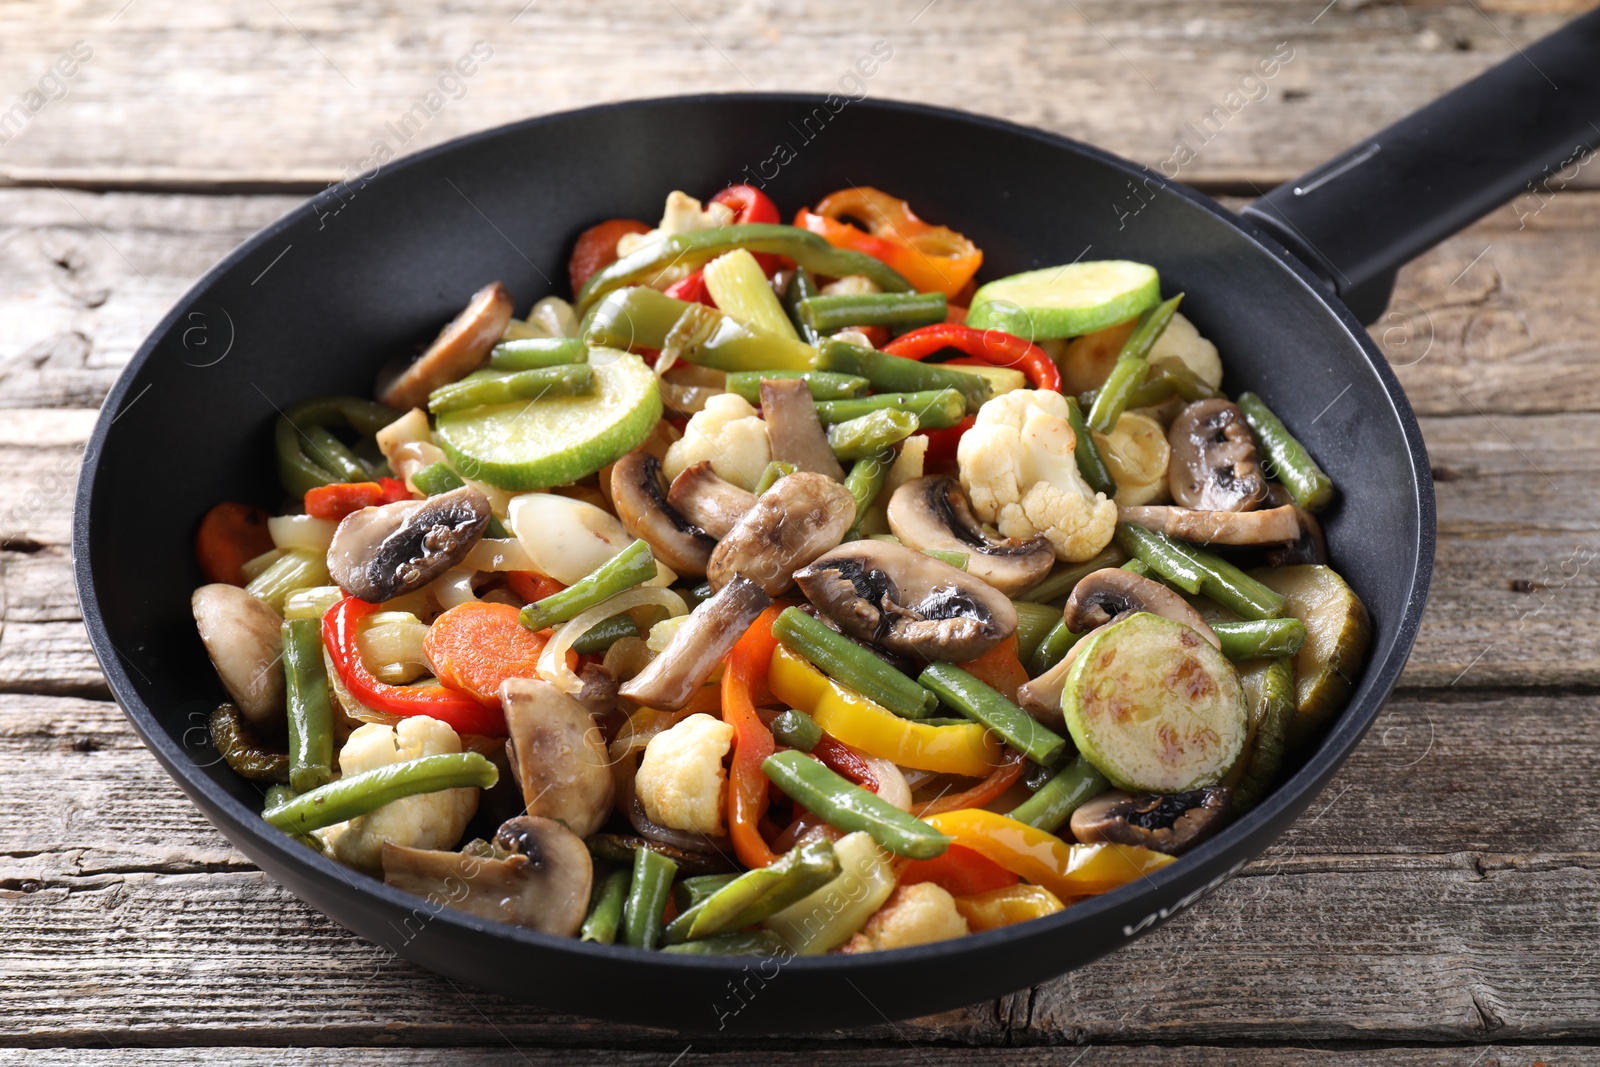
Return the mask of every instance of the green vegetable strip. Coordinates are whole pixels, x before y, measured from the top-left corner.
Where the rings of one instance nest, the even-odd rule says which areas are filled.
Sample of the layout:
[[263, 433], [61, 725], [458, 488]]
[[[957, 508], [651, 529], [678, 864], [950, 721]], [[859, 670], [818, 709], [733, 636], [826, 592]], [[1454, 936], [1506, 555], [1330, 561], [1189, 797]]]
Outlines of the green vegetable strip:
[[621, 920], [630, 881], [630, 872], [626, 870], [615, 870], [598, 885], [593, 895], [589, 911], [580, 928], [580, 940], [608, 944], [614, 943]]
[[1083, 635], [1069, 630], [1063, 618], [1058, 620], [1056, 624], [1025, 663], [1030, 677], [1038, 677], [1060, 662]]
[[361, 436], [370, 436], [396, 419], [394, 410], [371, 401], [352, 397], [335, 397], [312, 399], [293, 406], [281, 413], [274, 430], [279, 478], [286, 491], [295, 496], [302, 496], [311, 488], [344, 480], [341, 474], [325, 467], [314, 452], [308, 454], [304, 433], [311, 428], [332, 425], [348, 426]]
[[1332, 500], [1334, 488], [1330, 478], [1314, 461], [1304, 447], [1256, 394], [1246, 392], [1236, 402], [1269, 459], [1272, 473], [1287, 489], [1298, 505], [1313, 513], [1323, 510]]
[[588, 357], [588, 347], [579, 338], [531, 338], [501, 342], [490, 352], [489, 367], [498, 371], [513, 372], [584, 363]]
[[680, 589], [686, 604], [691, 611], [701, 603], [711, 598], [714, 594], [709, 582], [702, 582], [686, 590]]
[[964, 413], [976, 410], [992, 393], [992, 385], [981, 376], [889, 354], [832, 339], [823, 341], [818, 351], [816, 369], [864, 376], [871, 382], [874, 388], [882, 392], [923, 392], [955, 388], [964, 399]]
[[1075, 434], [1075, 457], [1080, 472], [1091, 489], [1104, 494], [1109, 498], [1115, 495], [1117, 488], [1115, 481], [1103, 459], [1088, 427], [1078, 402], [1069, 396], [1066, 400], [1068, 409], [1068, 420]]
[[264, 798], [264, 808], [271, 808], [288, 802], [296, 796], [297, 792], [288, 786], [281, 784], [274, 784], [267, 789]]
[[856, 502], [856, 517], [845, 539], [850, 540], [859, 539], [862, 525], [868, 508], [882, 491], [895, 458], [893, 451], [887, 450], [876, 455], [864, 457], [854, 462], [846, 476], [844, 485]]
[[333, 776], [333, 715], [329, 698], [329, 686], [324, 661], [320, 618], [284, 621], [282, 626], [283, 660], [286, 679], [288, 744], [290, 761], [290, 784], [296, 792], [305, 792], [327, 783]]
[[1057, 625], [1063, 622], [1063, 612], [1047, 605], [1024, 601], [1013, 601], [1018, 617], [1018, 657], [1026, 663]]
[[1102, 433], [1110, 433], [1127, 406], [1131, 395], [1144, 381], [1149, 368], [1146, 358], [1151, 348], [1169, 323], [1184, 295], [1180, 294], [1142, 313], [1137, 326], [1123, 345], [1116, 362], [1087, 416], [1088, 425]]
[[1186, 593], [1193, 595], [1200, 593], [1207, 576], [1181, 544], [1163, 534], [1130, 524], [1118, 524], [1114, 537], [1116, 544], [1132, 556], [1148, 565], [1166, 581]]
[[352, 482], [369, 480], [370, 471], [341, 440], [325, 427], [318, 425], [305, 427], [302, 437], [307, 452], [316, 459], [319, 465], [338, 475], [338, 481]]
[[1291, 659], [1279, 658], [1272, 663], [1263, 686], [1267, 696], [1266, 712], [1257, 726], [1253, 747], [1244, 771], [1234, 790], [1232, 809], [1237, 816], [1253, 808], [1270, 787], [1280, 768], [1287, 743], [1287, 738], [1297, 711], [1294, 668]]
[[1029, 798], [1009, 813], [1010, 817], [1046, 832], [1055, 833], [1068, 822], [1073, 812], [1085, 802], [1110, 788], [1110, 782], [1080, 754], [1055, 774]]
[[937, 709], [937, 698], [919, 684], [888, 665], [868, 650], [796, 607], [788, 607], [779, 615], [773, 626], [774, 636], [787, 648], [806, 659], [827, 675], [872, 701], [905, 718], [920, 719], [932, 714]]
[[[437, 462], [419, 470], [411, 476], [411, 483], [414, 488], [428, 496], [438, 495], [459, 488], [465, 484], [462, 478], [444, 462]], [[483, 536], [491, 538], [502, 539], [511, 536], [499, 519], [492, 514]]]
[[660, 349], [664, 346], [667, 336], [691, 306], [690, 302], [678, 300], [652, 288], [640, 286], [618, 290], [610, 294], [589, 312], [580, 329], [580, 337], [588, 344], [627, 350], [640, 347]]
[[865, 394], [871, 384], [864, 377], [825, 371], [758, 370], [729, 372], [726, 381], [726, 390], [740, 396], [755, 406], [760, 404], [759, 389], [761, 380], [796, 379], [805, 381], [814, 401], [856, 398]]
[[296, 590], [328, 584], [330, 580], [324, 554], [304, 549], [295, 549], [286, 552], [246, 585], [246, 591], [260, 599], [281, 614], [287, 597]]
[[775, 460], [769, 462], [758, 480], [754, 489], [754, 494], [759, 497], [784, 477], [796, 472], [798, 468], [795, 464], [784, 461]]
[[924, 549], [924, 554], [961, 570], [967, 570], [970, 559], [969, 553], [954, 550], [932, 549]]
[[819, 295], [802, 300], [797, 307], [800, 320], [821, 335], [850, 327], [879, 325], [907, 329], [943, 322], [947, 312], [946, 297], [941, 293], [882, 293], [847, 295]]
[[429, 397], [428, 410], [434, 414], [443, 414], [522, 400], [534, 401], [547, 397], [593, 395], [594, 377], [592, 368], [585, 363], [554, 366], [499, 375], [489, 372], [493, 376], [471, 377], [436, 389]]
[[535, 632], [568, 620], [618, 594], [650, 580], [659, 572], [648, 542], [638, 539], [612, 558], [567, 588], [524, 607], [519, 617], [523, 626]]
[[1017, 599], [1038, 603], [1049, 603], [1066, 598], [1082, 578], [1097, 570], [1120, 565], [1128, 559], [1127, 552], [1113, 543], [1091, 559], [1080, 564], [1059, 565], [1037, 585], [1021, 595]]
[[1270, 618], [1272, 619], [1212, 623], [1212, 629], [1221, 642], [1221, 650], [1228, 659], [1237, 661], [1294, 655], [1302, 646], [1306, 637], [1305, 625], [1297, 618]]
[[783, 300], [785, 309], [794, 325], [801, 340], [813, 346], [819, 343], [820, 337], [817, 331], [806, 324], [801, 317], [798, 309], [801, 302], [817, 295], [819, 291], [810, 273], [803, 267], [797, 267], [786, 290]]
[[755, 924], [802, 899], [838, 876], [841, 870], [830, 841], [812, 842], [791, 850], [766, 867], [746, 871], [678, 916], [663, 932], [665, 943], [674, 944], [713, 936]]
[[961, 668], [949, 663], [934, 663], [924, 670], [917, 681], [938, 696], [942, 702], [983, 725], [1036, 763], [1051, 764], [1064, 750], [1068, 741], [1040, 723], [1000, 693]]
[[799, 710], [789, 709], [777, 716], [772, 722], [770, 727], [775, 740], [782, 745], [809, 753], [822, 739], [822, 730], [811, 716]]
[[828, 443], [837, 458], [846, 461], [865, 460], [878, 455], [917, 431], [919, 427], [918, 417], [910, 411], [888, 408], [881, 408], [859, 417], [830, 425], [827, 430]]
[[783, 939], [770, 930], [731, 932], [709, 938], [664, 946], [662, 950], [666, 954], [717, 956], [775, 956], [787, 953], [789, 949]]
[[1118, 544], [1147, 564], [1165, 581], [1190, 594], [1201, 593], [1244, 619], [1269, 619], [1281, 615], [1286, 599], [1219, 556], [1154, 531], [1150, 531], [1127, 524], [1119, 524], [1115, 535]]
[[247, 582], [252, 581], [263, 573], [274, 563], [283, 558], [285, 554], [284, 550], [274, 548], [248, 560], [240, 566], [240, 572]]
[[426, 756], [390, 765], [336, 780], [263, 812], [263, 819], [280, 830], [302, 834], [363, 815], [404, 797], [466, 787], [491, 788], [499, 778], [494, 764], [479, 753], [467, 752]]
[[635, 948], [652, 949], [659, 943], [662, 931], [662, 918], [673, 879], [677, 871], [677, 863], [660, 853], [644, 848], [635, 849], [631, 883], [623, 911], [622, 931], [624, 944]]
[[915, 415], [920, 429], [942, 429], [956, 425], [964, 416], [966, 410], [962, 395], [952, 388], [938, 390], [904, 393], [881, 393], [866, 397], [826, 401], [820, 401], [815, 404], [819, 421], [826, 425], [849, 421], [879, 410], [902, 410]]
[[255, 734], [235, 704], [225, 701], [211, 713], [207, 722], [212, 743], [232, 771], [247, 779], [280, 783], [288, 782], [289, 760], [285, 753], [268, 749]]
[[883, 847], [893, 853], [915, 859], [929, 859], [945, 853], [951, 839], [926, 823], [845, 779], [804, 753], [791, 750], [773, 754], [763, 762], [762, 769], [769, 779], [792, 800], [836, 828], [846, 831], [864, 831]]
[[1163, 579], [1141, 560], [1134, 559], [1123, 564], [1121, 569], [1138, 576], [1160, 582]]
[[638, 626], [630, 616], [623, 613], [597, 623], [576, 640], [571, 649], [579, 655], [597, 654], [605, 652], [617, 641], [627, 637], [640, 637], [641, 633]]
[[741, 872], [724, 873], [693, 876], [681, 879], [677, 883], [674, 891], [680, 914], [689, 910], [740, 876]]

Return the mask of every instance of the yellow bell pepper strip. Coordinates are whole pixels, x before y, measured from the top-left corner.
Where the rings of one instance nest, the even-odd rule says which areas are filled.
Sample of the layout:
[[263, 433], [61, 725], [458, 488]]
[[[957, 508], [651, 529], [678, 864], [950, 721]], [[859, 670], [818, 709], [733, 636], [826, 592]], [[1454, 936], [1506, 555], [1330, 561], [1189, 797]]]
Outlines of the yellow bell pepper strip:
[[[984, 255], [970, 239], [946, 227], [930, 225], [915, 215], [907, 203], [873, 187], [853, 187], [830, 194], [817, 204], [814, 211], [802, 208], [796, 217], [795, 225], [823, 237], [832, 246], [867, 254], [889, 265], [921, 292], [938, 292], [952, 298], [976, 275]], [[859, 219], [867, 224], [867, 231], [851, 224], [845, 218]]]
[[789, 649], [777, 644], [772, 653], [768, 681], [774, 695], [785, 704], [809, 714], [824, 731], [841, 742], [868, 755], [885, 759], [902, 766], [970, 777], [987, 777], [1002, 760], [1002, 745], [978, 722], [944, 726], [929, 726], [901, 718], [881, 706], [830, 679]]
[[967, 896], [956, 896], [953, 903], [966, 920], [972, 933], [981, 932], [1043, 917], [1063, 910], [1065, 905], [1057, 896], [1041, 885], [1017, 884]]
[[1158, 870], [1175, 859], [1171, 856], [1140, 847], [1117, 844], [1068, 844], [1056, 836], [1000, 814], [980, 809], [968, 809], [929, 816], [925, 821], [959, 845], [977, 851], [1026, 880], [1047, 889], [1062, 899], [1103, 893]]

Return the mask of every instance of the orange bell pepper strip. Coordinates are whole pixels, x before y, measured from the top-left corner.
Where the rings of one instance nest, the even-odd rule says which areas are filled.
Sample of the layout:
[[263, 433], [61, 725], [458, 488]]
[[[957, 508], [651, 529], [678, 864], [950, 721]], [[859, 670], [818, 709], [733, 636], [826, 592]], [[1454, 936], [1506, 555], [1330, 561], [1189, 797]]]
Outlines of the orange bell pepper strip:
[[1017, 689], [1031, 680], [1017, 653], [1017, 640], [1014, 635], [977, 658], [958, 665], [959, 667], [1016, 703]]
[[913, 814], [923, 818], [946, 811], [984, 807], [1005, 794], [1023, 775], [1026, 759], [1020, 752], [1007, 748], [998, 763], [984, 780], [964, 792], [939, 797], [920, 805], [913, 805]]
[[1064, 899], [1103, 893], [1151, 873], [1174, 861], [1172, 856], [1139, 847], [1112, 843], [1094, 844], [1069, 844], [1056, 836], [1000, 814], [979, 809], [966, 809], [929, 816], [926, 820], [934, 829], [953, 838], [955, 844], [977, 851], [1008, 870]]
[[[857, 251], [876, 257], [897, 271], [919, 292], [940, 292], [951, 298], [965, 287], [982, 264], [982, 252], [968, 238], [946, 227], [930, 225], [915, 215], [907, 203], [872, 187], [854, 187], [829, 194], [813, 210], [802, 208], [797, 214], [794, 225], [820, 235], [833, 246]], [[867, 224], [866, 231], [845, 220], [854, 218]]]
[[534, 603], [563, 590], [566, 586], [552, 578], [532, 571], [511, 571], [504, 574], [507, 587], [520, 598], [529, 603]]
[[956, 908], [967, 921], [969, 929], [976, 933], [1046, 916], [1062, 910], [1065, 906], [1062, 900], [1043, 886], [1018, 884], [966, 895], [954, 894]]
[[943, 855], [926, 860], [914, 860], [906, 864], [898, 880], [901, 885], [934, 882], [956, 897], [970, 896], [1017, 885], [1019, 880], [1017, 876], [975, 850], [952, 844]]
[[763, 611], [727, 655], [722, 683], [722, 717], [734, 730], [734, 748], [728, 788], [727, 813], [730, 837], [740, 862], [750, 868], [765, 867], [778, 859], [757, 828], [769, 804], [768, 780], [760, 766], [775, 750], [774, 738], [755, 710], [755, 702], [767, 687], [768, 665], [778, 644], [772, 632], [773, 623], [785, 605], [775, 604]]

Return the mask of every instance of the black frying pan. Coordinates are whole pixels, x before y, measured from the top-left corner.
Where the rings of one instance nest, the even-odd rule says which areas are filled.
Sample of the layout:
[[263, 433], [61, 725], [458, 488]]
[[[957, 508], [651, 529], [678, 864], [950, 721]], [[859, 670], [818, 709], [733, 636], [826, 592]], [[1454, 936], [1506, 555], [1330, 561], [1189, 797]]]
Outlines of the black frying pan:
[[[1600, 140], [1600, 14], [1591, 14], [1299, 181], [1277, 188], [1238, 217], [1157, 173], [1057, 136], [951, 111], [891, 103], [758, 94], [633, 102], [545, 117], [454, 141], [332, 189], [260, 232], [205, 276], [150, 335], [110, 393], [88, 448], [76, 505], [75, 568], [86, 627], [114, 694], [153, 753], [210, 819], [249, 857], [306, 901], [375, 943], [459, 981], [561, 1009], [650, 1025], [759, 1033], [848, 1026], [946, 1009], [1021, 988], [1092, 960], [1181, 911], [1261, 852], [1304, 809], [1366, 731], [1404, 666], [1422, 615], [1434, 550], [1434, 502], [1425, 448], [1407, 399], [1359, 320], [1382, 311], [1396, 267]], [[522, 307], [565, 286], [563, 265], [576, 233], [604, 216], [654, 217], [667, 190], [708, 193], [754, 176], [787, 212], [851, 182], [891, 190], [978, 242], [989, 278], [1084, 257], [1137, 259], [1158, 265], [1166, 293], [1186, 291], [1184, 310], [1224, 354], [1231, 391], [1259, 391], [1330, 472], [1343, 496], [1325, 523], [1334, 561], [1369, 607], [1376, 631], [1369, 662], [1343, 715], [1259, 808], [1156, 875], [1041, 921], [912, 950], [776, 963], [675, 957], [577, 943], [438, 909], [310, 853], [260, 821], [261, 791], [221, 765], [202, 724], [221, 693], [195, 636], [188, 596], [201, 581], [190, 551], [196, 519], [218, 500], [279, 502], [270, 446], [275, 409], [319, 393], [367, 393], [379, 365], [428, 338], [487, 279], [504, 279]]]

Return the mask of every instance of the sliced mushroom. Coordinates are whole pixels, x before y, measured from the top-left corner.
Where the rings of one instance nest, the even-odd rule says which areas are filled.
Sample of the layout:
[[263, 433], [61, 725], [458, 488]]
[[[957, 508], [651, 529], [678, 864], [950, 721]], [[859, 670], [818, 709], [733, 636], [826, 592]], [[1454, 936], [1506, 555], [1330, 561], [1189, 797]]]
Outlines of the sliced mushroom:
[[1041, 581], [1055, 563], [1055, 554], [1049, 542], [1042, 534], [1028, 539], [991, 537], [984, 532], [955, 478], [945, 476], [917, 478], [900, 486], [892, 495], [886, 509], [890, 530], [907, 546], [921, 551], [942, 550], [968, 553], [968, 572], [1010, 597]]
[[720, 541], [757, 502], [754, 494], [723, 479], [715, 473], [710, 461], [703, 461], [685, 469], [673, 481], [667, 495], [669, 505], [712, 538]]
[[1169, 487], [1175, 501], [1184, 507], [1207, 511], [1246, 511], [1254, 509], [1266, 497], [1266, 484], [1258, 459], [1254, 437], [1239, 408], [1226, 399], [1216, 398], [1191, 403], [1174, 419], [1168, 433], [1172, 459], [1169, 465]]
[[647, 541], [657, 559], [680, 575], [703, 577], [716, 541], [669, 505], [660, 459], [639, 449], [623, 456], [612, 468], [610, 485], [613, 503], [618, 517], [629, 534]]
[[1061, 706], [1066, 676], [1071, 667], [1078, 645], [1073, 645], [1062, 660], [1045, 672], [1018, 688], [1017, 703], [1032, 717], [1042, 724], [1058, 730], [1065, 730], [1065, 721]]
[[1139, 612], [1148, 612], [1188, 625], [1215, 647], [1220, 647], [1220, 641], [1199, 613], [1180, 595], [1163, 584], [1119, 568], [1105, 568], [1088, 574], [1076, 584], [1064, 607], [1064, 621], [1070, 631], [1081, 633], [1109, 624], [1124, 615]]
[[590, 662], [584, 664], [579, 673], [582, 688], [572, 696], [595, 717], [604, 717], [615, 711], [618, 683], [616, 676], [602, 664]]
[[642, 671], [620, 687], [618, 695], [639, 705], [664, 710], [677, 710], [687, 705], [727, 652], [771, 602], [771, 598], [755, 581], [737, 575], [713, 596], [699, 604], [677, 629], [665, 649]]
[[845, 474], [833, 452], [817, 414], [809, 386], [800, 379], [763, 379], [760, 383], [761, 411], [767, 426], [773, 459], [793, 463], [800, 470], [813, 472], [843, 482]]
[[269, 606], [240, 587], [219, 583], [202, 586], [192, 594], [191, 605], [200, 638], [223, 685], [251, 727], [269, 733], [282, 733], [285, 716], [285, 677], [280, 663], [282, 654], [281, 617]]
[[859, 540], [834, 548], [794, 576], [811, 603], [836, 621], [845, 632], [898, 653], [928, 661], [964, 662], [982, 655], [1015, 633], [1018, 620], [1014, 604], [994, 587], [968, 573], [905, 546], [887, 541]]
[[790, 586], [795, 572], [841, 542], [855, 518], [856, 506], [852, 494], [839, 482], [816, 473], [800, 471], [783, 478], [759, 498], [731, 531], [719, 543], [706, 570], [712, 589], [719, 589], [738, 574], [756, 583], [769, 596], [777, 596]]
[[1227, 822], [1232, 791], [1226, 787], [1209, 787], [1171, 795], [1133, 794], [1118, 790], [1105, 793], [1080, 806], [1071, 816], [1070, 825], [1074, 837], [1081, 843], [1110, 842], [1140, 846], [1170, 855], [1180, 854], [1212, 835]]
[[1119, 508], [1118, 520], [1160, 532], [1179, 539], [1203, 544], [1244, 545], [1288, 544], [1298, 540], [1301, 534], [1301, 524], [1293, 506], [1251, 511], [1206, 511], [1174, 506], [1140, 506]]
[[605, 822], [614, 802], [614, 785], [605, 742], [588, 707], [545, 681], [514, 677], [502, 683], [500, 694], [509, 733], [507, 744], [529, 814], [557, 820], [581, 837], [594, 832]]
[[[1328, 560], [1325, 538], [1319, 520], [1309, 512], [1296, 506], [1295, 511], [1300, 527], [1300, 535], [1294, 543], [1269, 549], [1264, 555], [1263, 561], [1266, 566], [1277, 567], [1304, 564], [1326, 564]], [[1293, 498], [1282, 485], [1274, 483], [1269, 487], [1268, 502], [1274, 507], [1293, 506]]]
[[369, 602], [383, 602], [420, 589], [461, 562], [481, 536], [491, 516], [490, 504], [484, 494], [469, 485], [422, 500], [412, 500], [358, 510], [345, 517], [335, 532], [326, 557], [330, 576], [347, 592]]
[[379, 400], [386, 405], [403, 410], [425, 405], [431, 390], [459, 379], [479, 366], [504, 333], [513, 313], [513, 298], [504, 285], [497, 281], [479, 289], [462, 312], [445, 327], [421, 357], [404, 369], [394, 381], [379, 391]]
[[384, 842], [382, 856], [385, 883], [479, 917], [511, 923], [558, 936], [576, 937], [586, 913], [593, 884], [593, 861], [582, 839], [560, 823], [536, 816], [524, 816], [506, 822], [497, 836], [497, 844], [515, 846], [504, 859], [468, 853], [416, 849]]

